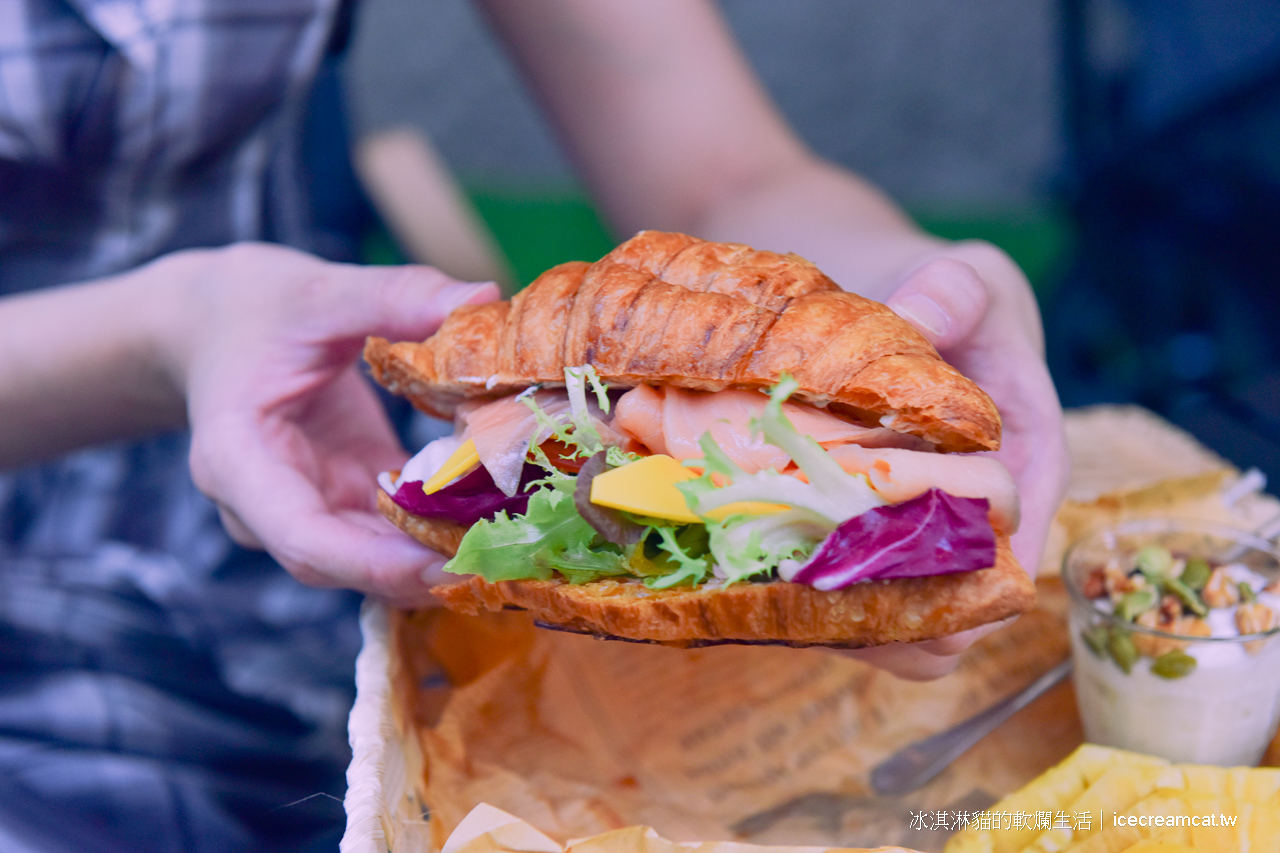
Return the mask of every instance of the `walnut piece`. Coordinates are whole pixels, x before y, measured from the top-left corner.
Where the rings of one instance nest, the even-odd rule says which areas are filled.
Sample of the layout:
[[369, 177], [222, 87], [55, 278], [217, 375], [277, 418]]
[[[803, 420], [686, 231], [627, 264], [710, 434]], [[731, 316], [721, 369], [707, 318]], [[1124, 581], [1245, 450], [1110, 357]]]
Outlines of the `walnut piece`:
[[1229, 607], [1239, 602], [1239, 592], [1236, 584], [1221, 566], [1212, 570], [1209, 579], [1201, 593], [1201, 597], [1207, 606], [1214, 608]]
[[1259, 602], [1240, 604], [1235, 613], [1235, 620], [1237, 628], [1242, 635], [1265, 632], [1275, 627], [1276, 623], [1276, 613], [1266, 605]]
[[[1242, 635], [1264, 632], [1276, 627], [1277, 617], [1276, 613], [1266, 605], [1259, 602], [1252, 602], [1239, 605], [1234, 616], [1237, 628]], [[1260, 652], [1265, 641], [1258, 640], [1245, 643], [1247, 651], [1254, 654]]]
[[[1206, 620], [1193, 616], [1180, 616], [1170, 621], [1163, 621], [1161, 609], [1153, 609], [1145, 612], [1135, 619], [1135, 623], [1144, 627], [1190, 638], [1211, 636], [1211, 630]], [[1131, 637], [1135, 647], [1145, 657], [1156, 658], [1171, 651], [1186, 649], [1190, 643], [1186, 640], [1146, 635], [1135, 631]]]
[[1107, 563], [1103, 570], [1103, 580], [1106, 591], [1111, 601], [1115, 603], [1129, 593], [1141, 588], [1144, 579], [1140, 576], [1131, 576], [1121, 568], [1118, 561], [1113, 559]]
[[1082, 594], [1088, 599], [1095, 599], [1103, 597], [1107, 592], [1105, 577], [1105, 571], [1103, 567], [1094, 567], [1085, 578], [1082, 585]]

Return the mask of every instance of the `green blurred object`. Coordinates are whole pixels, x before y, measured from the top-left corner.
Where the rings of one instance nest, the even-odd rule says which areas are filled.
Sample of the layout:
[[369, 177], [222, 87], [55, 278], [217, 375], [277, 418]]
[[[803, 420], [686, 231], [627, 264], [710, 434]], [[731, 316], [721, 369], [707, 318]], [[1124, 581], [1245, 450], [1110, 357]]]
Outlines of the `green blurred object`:
[[473, 202], [505, 253], [521, 285], [526, 285], [545, 270], [557, 264], [572, 260], [595, 261], [612, 249], [615, 243], [584, 192], [572, 187], [535, 189], [516, 191], [471, 187], [469, 191]]
[[[571, 260], [595, 261], [616, 244], [584, 191], [576, 185], [516, 188], [478, 183], [468, 183], [466, 192], [497, 240], [523, 287], [551, 266]], [[926, 231], [949, 240], [982, 239], [1001, 247], [1024, 270], [1041, 300], [1047, 297], [1058, 275], [1058, 265], [1067, 252], [1069, 230], [1064, 216], [1051, 209], [965, 211], [917, 210], [909, 211]], [[377, 230], [365, 240], [365, 259], [371, 263], [403, 263], [405, 257], [385, 230]]]
[[948, 240], [982, 239], [1004, 250], [1024, 271], [1041, 302], [1048, 297], [1061, 274], [1061, 264], [1068, 253], [1070, 228], [1065, 215], [1053, 209], [1034, 208], [1019, 210], [955, 211], [911, 211], [916, 220], [926, 231]]
[[[584, 192], [573, 186], [515, 190], [471, 185], [466, 190], [479, 215], [486, 223], [515, 273], [522, 288], [548, 268], [572, 260], [595, 261], [612, 249], [615, 243]], [[408, 259], [389, 231], [382, 225], [363, 236], [362, 259], [369, 264], [402, 264]]]
[[407, 258], [387, 229], [379, 223], [361, 237], [361, 253], [360, 258], [363, 263], [374, 265], [394, 265], [406, 263]]

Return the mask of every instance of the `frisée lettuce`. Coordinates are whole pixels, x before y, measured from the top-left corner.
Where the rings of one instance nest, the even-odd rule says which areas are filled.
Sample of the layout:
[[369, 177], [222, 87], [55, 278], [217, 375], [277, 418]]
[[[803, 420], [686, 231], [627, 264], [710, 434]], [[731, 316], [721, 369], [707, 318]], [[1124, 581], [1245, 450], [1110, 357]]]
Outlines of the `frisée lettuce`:
[[[936, 500], [907, 502], [880, 512], [887, 504], [864, 475], [847, 473], [814, 439], [798, 432], [781, 407], [799, 384], [787, 375], [770, 390], [767, 406], [749, 423], [753, 433], [786, 452], [804, 474], [804, 479], [767, 468], [750, 474], [730, 459], [708, 431], [700, 440], [703, 458], [683, 462], [701, 475], [676, 485], [702, 525], [641, 517], [613, 509], [627, 526], [643, 525], [643, 535], [613, 542], [607, 534], [619, 525], [603, 523], [599, 512], [581, 513], [574, 500], [576, 478], [550, 462], [539, 448], [531, 448], [532, 462], [546, 470], [546, 477], [528, 484], [528, 507], [523, 513], [502, 511], [476, 522], [462, 539], [457, 554], [444, 567], [447, 572], [478, 575], [489, 581], [551, 578], [557, 573], [573, 584], [613, 577], [636, 577], [655, 589], [715, 582], [716, 587], [757, 578], [773, 579], [782, 567], [786, 579], [821, 578], [819, 588], [832, 589], [863, 579], [939, 573], [991, 566], [995, 538], [986, 519], [986, 500], [969, 500], [961, 506]], [[542, 410], [531, 394], [523, 399], [546, 430], [579, 460], [604, 455], [608, 467], [620, 467], [641, 457], [604, 445], [586, 396], [590, 389], [600, 412], [609, 413], [608, 391], [590, 366], [565, 370], [570, 410], [554, 416]], [[713, 520], [708, 515], [738, 502], [785, 504], [789, 509], [761, 515], [737, 514]], [[947, 566], [930, 565], [939, 557], [955, 557], [950, 543], [959, 543], [961, 554]], [[857, 532], [865, 528], [876, 533], [866, 538]], [[867, 515], [867, 525], [851, 521]], [[947, 525], [963, 527], [959, 534]]]
[[807, 477], [808, 481], [767, 468], [754, 473], [746, 473], [721, 450], [709, 432], [699, 440], [705, 459], [685, 462], [687, 466], [704, 468], [701, 478], [677, 485], [694, 513], [704, 517], [716, 509], [742, 500], [787, 504], [791, 509], [780, 513], [755, 516], [731, 516], [719, 522], [708, 521], [709, 547], [716, 566], [716, 576], [728, 582], [740, 581], [772, 570], [784, 561], [806, 555], [844, 520], [885, 504], [864, 476], [847, 473], [812, 437], [801, 435], [782, 411], [782, 404], [798, 387], [798, 382], [788, 375], [770, 390], [769, 400], [760, 417], [751, 420], [751, 428], [770, 443], [786, 451]]

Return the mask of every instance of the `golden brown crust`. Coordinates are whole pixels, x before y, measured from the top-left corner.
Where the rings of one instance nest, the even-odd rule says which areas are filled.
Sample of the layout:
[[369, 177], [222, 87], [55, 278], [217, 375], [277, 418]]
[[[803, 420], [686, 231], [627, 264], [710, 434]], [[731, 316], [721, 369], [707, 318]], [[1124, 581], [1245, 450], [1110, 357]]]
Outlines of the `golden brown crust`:
[[432, 415], [448, 418], [464, 399], [508, 394], [538, 382], [563, 382], [563, 367], [591, 364], [610, 385], [667, 384], [702, 390], [769, 387], [789, 372], [801, 383], [796, 396], [874, 421], [887, 417], [892, 428], [926, 438], [945, 451], [972, 451], [998, 448], [1001, 423], [993, 402], [976, 385], [943, 362], [926, 338], [884, 306], [843, 290], [802, 257], [755, 250], [740, 244], [707, 242], [687, 235], [647, 231], [627, 241], [594, 264], [565, 263], [548, 271], [510, 301], [457, 309], [434, 336], [421, 343], [369, 339], [365, 354], [378, 381]]
[[[448, 608], [468, 615], [511, 607], [527, 610], [544, 626], [605, 637], [686, 647], [731, 643], [858, 647], [938, 638], [1025, 612], [1034, 604], [1034, 585], [1013, 555], [1007, 536], [997, 535], [997, 563], [989, 569], [940, 576], [860, 583], [839, 591], [823, 592], [806, 585], [783, 582], [744, 583], [713, 591], [687, 589], [650, 590], [637, 580], [604, 580], [576, 586], [560, 580], [487, 581], [474, 576], [458, 583], [435, 587], [434, 594]], [[417, 517], [398, 506], [379, 488], [378, 507], [396, 525], [427, 546], [451, 557], [467, 529], [451, 520]]]
[[650, 590], [637, 580], [605, 580], [577, 586], [558, 580], [526, 580], [489, 583], [478, 577], [433, 589], [435, 596], [451, 609], [468, 615], [511, 607], [528, 610], [535, 620], [547, 626], [592, 635], [683, 647], [732, 643], [765, 643], [799, 646], [859, 647], [939, 638], [1025, 612], [1034, 604], [1034, 585], [1013, 556], [1007, 537], [998, 537], [996, 566], [983, 570], [930, 577], [860, 583], [839, 591], [823, 592], [806, 585], [785, 582], [743, 583], [712, 591], [689, 589]]
[[469, 528], [447, 519], [422, 517], [408, 512], [398, 505], [382, 488], [377, 488], [377, 505], [379, 510], [398, 527], [428, 547], [442, 554], [452, 556], [456, 553], [463, 537]]

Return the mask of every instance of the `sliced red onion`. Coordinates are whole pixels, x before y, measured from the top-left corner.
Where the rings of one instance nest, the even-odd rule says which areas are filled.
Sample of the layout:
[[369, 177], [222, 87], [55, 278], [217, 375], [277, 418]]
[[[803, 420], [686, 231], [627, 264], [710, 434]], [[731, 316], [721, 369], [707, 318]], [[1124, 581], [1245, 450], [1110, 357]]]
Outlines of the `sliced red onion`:
[[861, 581], [939, 575], [987, 568], [995, 563], [995, 535], [988, 520], [989, 502], [982, 498], [959, 498], [937, 489], [931, 489], [917, 497], [899, 504], [875, 508], [842, 522], [820, 545], [808, 561], [785, 572], [784, 579], [807, 584], [824, 591], [841, 589]]

